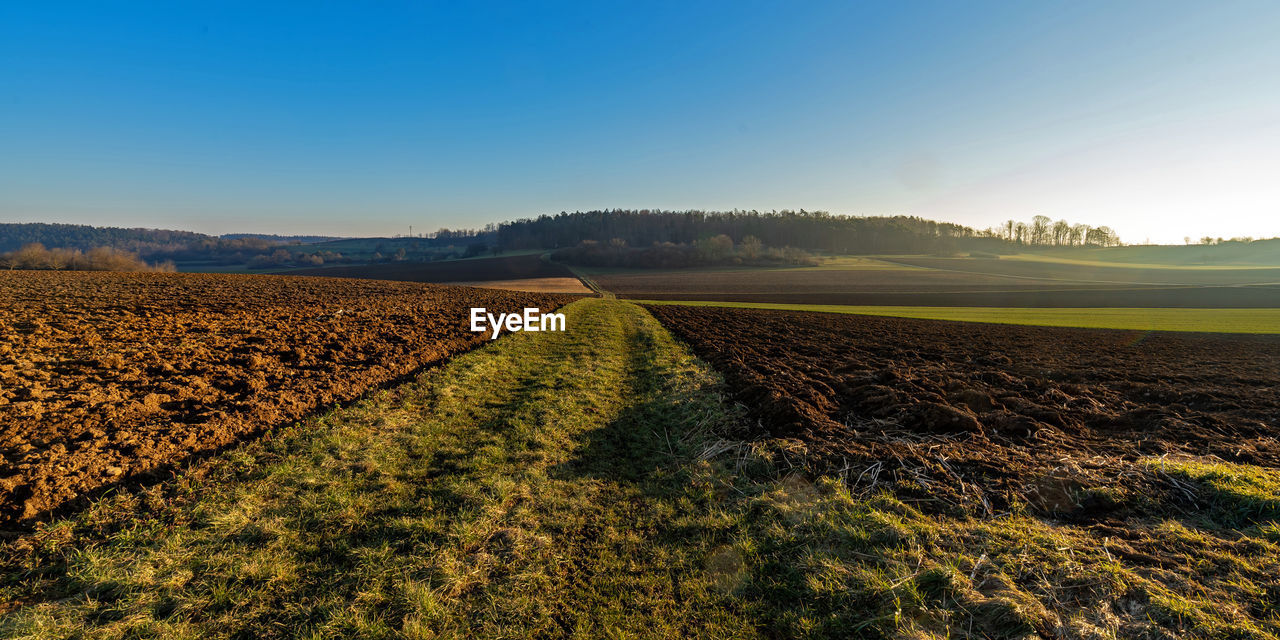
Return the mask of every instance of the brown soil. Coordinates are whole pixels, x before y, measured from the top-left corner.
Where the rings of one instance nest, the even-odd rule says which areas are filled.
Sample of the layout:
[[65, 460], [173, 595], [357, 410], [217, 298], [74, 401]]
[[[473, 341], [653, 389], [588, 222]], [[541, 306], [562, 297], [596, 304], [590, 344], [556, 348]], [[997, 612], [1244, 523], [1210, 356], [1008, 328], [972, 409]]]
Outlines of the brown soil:
[[245, 275], [0, 272], [0, 526], [25, 525], [108, 487], [156, 476], [191, 459], [369, 390], [486, 341], [468, 330], [468, 311], [471, 305], [512, 312], [527, 306], [553, 309], [574, 298], [570, 296], [373, 281]]
[[815, 463], [853, 475], [910, 477], [925, 497], [992, 510], [1021, 495], [1050, 511], [1061, 509], [1072, 489], [1067, 477], [1087, 476], [1113, 483], [1122, 482], [1115, 461], [1170, 454], [1211, 455], [1229, 461], [1280, 468], [1280, 337], [1166, 333], [1030, 327], [814, 313], [653, 305], [649, 310], [724, 375], [737, 400], [747, 407], [761, 435], [797, 439]]

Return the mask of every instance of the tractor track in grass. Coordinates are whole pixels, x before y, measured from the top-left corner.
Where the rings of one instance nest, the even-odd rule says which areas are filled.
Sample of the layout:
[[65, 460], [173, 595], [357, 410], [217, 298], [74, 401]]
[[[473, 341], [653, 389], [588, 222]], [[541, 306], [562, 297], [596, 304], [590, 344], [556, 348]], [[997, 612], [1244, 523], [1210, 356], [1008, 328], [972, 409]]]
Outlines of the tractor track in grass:
[[[684, 485], [670, 470], [712, 422], [726, 419], [713, 388], [717, 379], [638, 306], [590, 298], [567, 307], [571, 332], [512, 335], [459, 357], [412, 382], [216, 461], [187, 486], [104, 500], [80, 518], [53, 524], [7, 546], [9, 577], [49, 574], [49, 565], [65, 567], [65, 578], [4, 584], [0, 599], [27, 605], [0, 622], [0, 631], [56, 629], [52, 636], [88, 631], [89, 637], [115, 637], [143, 631], [176, 637], [272, 637], [305, 628], [320, 636], [508, 635], [516, 627], [521, 637], [627, 635], [755, 637], [751, 622], [737, 617], [702, 569], [710, 541], [685, 540], [660, 494]], [[105, 588], [115, 593], [108, 603], [97, 596]]]

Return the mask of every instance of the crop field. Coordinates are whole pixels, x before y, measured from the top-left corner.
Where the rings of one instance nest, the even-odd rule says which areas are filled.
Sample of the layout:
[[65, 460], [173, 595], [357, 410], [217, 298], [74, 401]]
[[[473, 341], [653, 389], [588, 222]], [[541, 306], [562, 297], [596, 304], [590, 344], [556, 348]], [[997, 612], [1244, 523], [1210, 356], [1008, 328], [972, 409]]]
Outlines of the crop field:
[[1136, 248], [1132, 247], [1117, 247], [1090, 251], [1076, 248], [1064, 250], [1002, 255], [997, 259], [1009, 261], [1028, 261], [1080, 267], [1098, 267], [1145, 270], [1216, 271], [1268, 270], [1274, 272], [1279, 268], [1280, 257], [1273, 251], [1259, 251], [1261, 257], [1270, 258], [1256, 263], [1212, 263], [1190, 260], [1153, 251], [1126, 256], [1122, 255], [1112, 255], [1111, 259], [1103, 259], [1095, 253], [1100, 251], [1114, 254]]
[[[331, 638], [541, 637], [876, 638], [1280, 638], [1280, 447], [1274, 438], [1280, 338], [1047, 329], [738, 309], [652, 307], [590, 297], [565, 306], [569, 332], [510, 334], [345, 407], [321, 412], [178, 470], [170, 480], [100, 497], [83, 509], [0, 539], [0, 635], [20, 637]], [[447, 308], [451, 288], [333, 280], [357, 291], [425, 295], [425, 317]], [[303, 299], [318, 280], [277, 278]], [[261, 303], [276, 301], [239, 281]]]
[[[1231, 567], [1213, 564], [1220, 548], [1260, 539], [1279, 543], [1274, 522], [1279, 510], [1280, 337], [1183, 334], [1005, 326], [793, 312], [662, 305], [648, 310], [725, 376], [732, 399], [748, 409], [748, 438], [783, 438], [779, 457], [805, 470], [840, 474], [852, 491], [868, 496], [884, 490], [924, 511], [984, 519], [1017, 512], [1085, 530], [1128, 575], [1120, 584], [1081, 584], [1068, 596], [1040, 591], [1039, 603], [1078, 612], [1106, 610], [1123, 619], [1135, 613], [1150, 622], [1173, 612], [1195, 637], [1267, 636], [1254, 624], [1263, 619], [1274, 634], [1280, 609], [1275, 548], [1263, 543], [1255, 554], [1233, 555]], [[1134, 627], [1116, 637], [1158, 637]]]
[[41, 517], [109, 487], [174, 468], [195, 455], [214, 451], [271, 427], [346, 400], [483, 342], [463, 324], [469, 306], [511, 311], [531, 306], [547, 309], [565, 304], [571, 297], [364, 280], [196, 274], [118, 274], [83, 272], [0, 272], [0, 504], [0, 523], [7, 526]]
[[815, 454], [852, 460], [910, 460], [928, 468], [939, 455], [956, 468], [1006, 493], [1017, 488], [1005, 484], [1037, 477], [1073, 458], [1207, 454], [1236, 462], [1280, 466], [1280, 442], [1273, 436], [1280, 411], [1280, 391], [1270, 382], [1280, 378], [1280, 336], [1225, 336], [989, 325], [911, 319], [665, 305], [650, 307], [651, 312], [694, 347], [695, 352], [724, 371], [744, 404], [760, 411], [760, 419], [775, 436], [793, 436], [813, 444]]
[[1041, 280], [1082, 283], [1158, 286], [1164, 285], [1183, 286], [1280, 286], [1280, 267], [1246, 267], [1111, 264], [1068, 260], [1029, 255], [998, 259], [902, 257], [886, 258], [893, 263], [925, 269], [971, 273], [980, 276], [1005, 276]]
[[883, 269], [864, 262], [845, 266], [838, 260], [823, 266], [807, 268], [707, 269], [676, 271], [612, 271], [592, 276], [598, 285], [624, 299], [647, 300], [726, 301], [762, 303], [881, 306], [916, 306], [1090, 308], [1096, 307], [1159, 308], [1280, 308], [1280, 269], [1173, 270], [1089, 267], [1033, 261], [883, 257]]
[[[11, 272], [0, 275], [0, 637], [349, 638], [521, 637], [1280, 638], [1280, 334], [1280, 309], [971, 306], [985, 298], [1164, 295], [1177, 291], [1266, 289], [1237, 279], [1240, 269], [1168, 270], [1146, 283], [1083, 280], [1113, 274], [1060, 263], [876, 257], [832, 260], [819, 267], [697, 269], [668, 273], [584, 268], [584, 277], [531, 254], [436, 263], [404, 263], [314, 270], [332, 276]], [[569, 320], [564, 332], [507, 333], [493, 342], [465, 326], [474, 305], [496, 312], [561, 307]], [[785, 296], [924, 296], [933, 306], [860, 306], [707, 299], [707, 292], [738, 287]], [[636, 301], [608, 299], [633, 284], [695, 299]], [[599, 298], [555, 294], [561, 281], [603, 289]], [[456, 278], [490, 289], [395, 281]], [[1185, 272], [1220, 284], [1176, 283]], [[937, 306], [951, 295], [968, 306]]]
[[318, 276], [432, 283], [464, 284], [468, 286], [560, 293], [590, 293], [567, 267], [543, 260], [539, 254], [523, 254], [491, 258], [479, 258], [430, 262], [408, 262], [290, 270], [284, 275]]

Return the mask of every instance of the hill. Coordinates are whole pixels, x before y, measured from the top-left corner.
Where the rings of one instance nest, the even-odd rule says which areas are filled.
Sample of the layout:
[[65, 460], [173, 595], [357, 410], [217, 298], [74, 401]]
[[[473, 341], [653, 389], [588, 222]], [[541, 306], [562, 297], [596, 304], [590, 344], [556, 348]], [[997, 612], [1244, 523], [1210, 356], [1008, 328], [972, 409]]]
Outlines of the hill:
[[1047, 250], [1042, 255], [1049, 257], [1064, 257], [1077, 260], [1089, 260], [1108, 263], [1201, 266], [1225, 265], [1238, 266], [1280, 266], [1280, 238], [1253, 240], [1225, 240], [1207, 244], [1169, 245], [1138, 245], [1070, 250]]
[[346, 237], [336, 236], [302, 235], [253, 234], [251, 233], [231, 233], [218, 236], [224, 239], [241, 239], [252, 238], [266, 240], [278, 243], [289, 244], [314, 244], [344, 239]]

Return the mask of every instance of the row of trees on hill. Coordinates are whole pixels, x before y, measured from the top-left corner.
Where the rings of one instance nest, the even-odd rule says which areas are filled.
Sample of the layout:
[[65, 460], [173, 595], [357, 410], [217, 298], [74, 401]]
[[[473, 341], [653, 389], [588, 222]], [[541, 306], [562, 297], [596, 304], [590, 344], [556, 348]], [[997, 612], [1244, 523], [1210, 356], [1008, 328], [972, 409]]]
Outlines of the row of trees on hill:
[[[209, 265], [249, 265], [265, 268], [285, 266], [315, 266], [319, 264], [351, 262], [350, 258], [328, 247], [311, 243], [331, 239], [323, 236], [286, 236], [255, 234], [231, 234], [216, 236], [184, 231], [98, 227], [83, 225], [31, 223], [0, 223], [0, 252], [13, 251], [32, 243], [86, 252], [94, 248], [106, 247], [135, 254], [147, 261], [158, 262], [199, 263]], [[413, 245], [422, 249], [416, 259], [426, 259], [446, 255], [461, 254], [476, 245], [479, 253], [496, 244], [497, 226], [490, 225], [482, 229], [440, 229], [435, 232], [413, 236]], [[374, 261], [404, 259], [395, 255], [405, 242], [401, 241], [386, 249], [380, 249]]]
[[280, 241], [271, 237], [249, 236], [226, 238], [185, 231], [150, 229], [132, 229], [65, 224], [23, 223], [0, 224], [0, 251], [12, 251], [31, 244], [36, 244], [86, 252], [99, 248], [109, 248], [138, 255], [145, 260], [158, 262], [171, 261], [201, 261], [219, 264], [242, 264], [253, 256], [269, 252], [281, 245]]
[[1104, 226], [1093, 227], [1085, 224], [1073, 224], [1065, 220], [1052, 221], [1048, 216], [1036, 215], [1029, 223], [1012, 220], [1008, 220], [1000, 226], [988, 230], [987, 234], [1014, 244], [1036, 246], [1066, 246], [1070, 247], [1089, 246], [1101, 247], [1118, 246], [1122, 244], [1119, 237], [1111, 228]]
[[504, 223], [498, 228], [498, 241], [504, 249], [576, 247], [585, 240], [604, 244], [618, 238], [634, 248], [668, 244], [684, 246], [722, 234], [740, 242], [749, 237], [761, 238], [775, 247], [791, 247], [830, 253], [947, 253], [969, 251], [1008, 251], [1027, 246], [1118, 246], [1121, 240], [1110, 227], [1076, 224], [1037, 215], [1028, 222], [1009, 221], [999, 227], [983, 230], [911, 216], [868, 217], [840, 216], [820, 211], [741, 211], [719, 212], [695, 211], [627, 210], [616, 209], [546, 215]]
[[1001, 239], [962, 225], [906, 216], [880, 217], [839, 216], [820, 211], [742, 211], [718, 212], [696, 211], [630, 210], [617, 209], [548, 215], [503, 223], [498, 230], [498, 242], [505, 249], [526, 249], [576, 247], [583, 241], [608, 242], [617, 237], [632, 247], [645, 247], [657, 244], [691, 245], [699, 240], [724, 235], [740, 242], [750, 235], [776, 247], [791, 247], [831, 253], [929, 253], [961, 250], [996, 249], [1004, 244]]
[[10, 252], [0, 254], [0, 268], [10, 269], [39, 270], [133, 271], [150, 271], [173, 272], [175, 268], [172, 262], [149, 264], [140, 258], [137, 254], [108, 247], [96, 247], [84, 252], [77, 248], [47, 248], [38, 243], [32, 243]]

